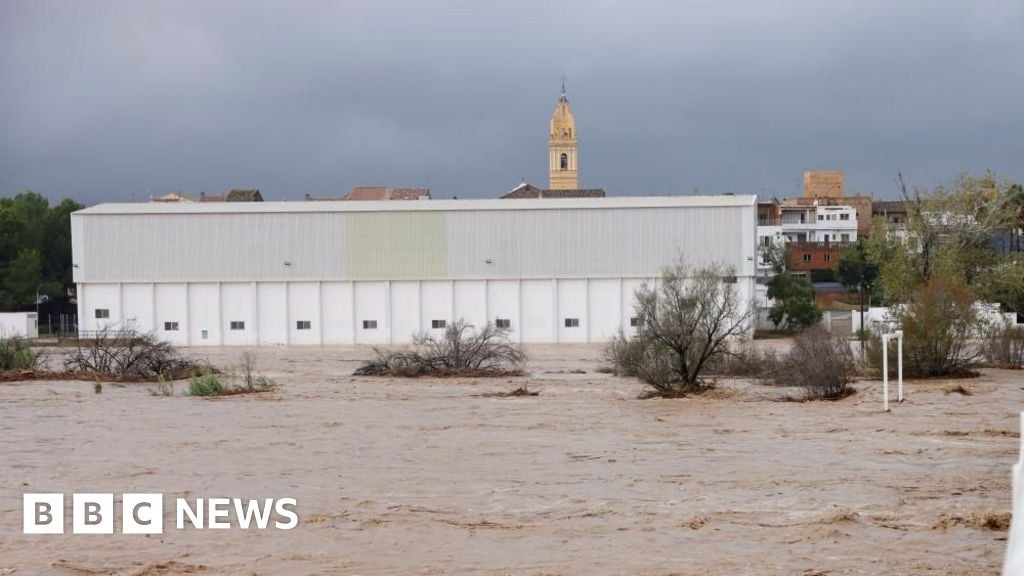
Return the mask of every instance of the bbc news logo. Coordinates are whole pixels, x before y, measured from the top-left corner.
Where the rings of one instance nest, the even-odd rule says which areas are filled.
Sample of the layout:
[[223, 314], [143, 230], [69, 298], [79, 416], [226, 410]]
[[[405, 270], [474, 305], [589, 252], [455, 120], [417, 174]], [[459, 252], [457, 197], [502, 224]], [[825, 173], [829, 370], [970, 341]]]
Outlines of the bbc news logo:
[[[269, 529], [289, 530], [297, 526], [299, 520], [295, 509], [298, 503], [292, 498], [271, 499], [207, 498], [186, 499], [178, 497], [174, 503], [176, 529], [181, 530], [189, 526], [196, 529], [229, 529], [236, 526], [241, 529]], [[113, 493], [74, 493], [71, 498], [72, 534], [114, 534], [117, 514]], [[159, 493], [123, 493], [120, 506], [120, 531], [124, 534], [162, 534], [164, 529], [164, 496]], [[63, 534], [65, 530], [65, 496], [61, 493], [25, 493], [23, 497], [23, 534]]]

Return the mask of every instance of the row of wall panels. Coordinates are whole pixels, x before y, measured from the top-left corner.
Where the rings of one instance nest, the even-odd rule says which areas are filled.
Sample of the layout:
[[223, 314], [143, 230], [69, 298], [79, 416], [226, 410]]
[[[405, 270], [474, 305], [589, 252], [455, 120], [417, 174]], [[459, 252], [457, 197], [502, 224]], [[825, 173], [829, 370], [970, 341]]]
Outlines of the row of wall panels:
[[[511, 340], [521, 342], [597, 342], [609, 340], [621, 327], [629, 334], [634, 291], [645, 281], [639, 278], [603, 279], [344, 282], [104, 283], [78, 285], [80, 329], [86, 331], [132, 327], [141, 332], [155, 332], [160, 338], [182, 345], [406, 343], [414, 333], [431, 332], [434, 320], [451, 321], [462, 318], [477, 326], [500, 318], [511, 321]], [[752, 295], [753, 279], [740, 277], [740, 292], [744, 300]], [[566, 326], [566, 319], [577, 319], [578, 326]]]

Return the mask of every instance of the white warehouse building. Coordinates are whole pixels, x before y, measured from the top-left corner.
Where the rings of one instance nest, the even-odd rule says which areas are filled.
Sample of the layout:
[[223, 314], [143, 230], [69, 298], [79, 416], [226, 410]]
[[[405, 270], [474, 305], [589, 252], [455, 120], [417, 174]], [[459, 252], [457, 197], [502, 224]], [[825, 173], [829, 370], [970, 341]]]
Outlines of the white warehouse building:
[[476, 200], [99, 204], [72, 214], [73, 275], [77, 288], [80, 331], [132, 327], [181, 345], [219, 345], [401, 343], [420, 332], [438, 331], [460, 317], [478, 326], [489, 321], [508, 327], [514, 342], [586, 342], [607, 340], [621, 328], [629, 334], [634, 290], [681, 256], [692, 266], [720, 263], [733, 267], [740, 298], [749, 303], [754, 293], [756, 242], [756, 196], [700, 196], [561, 199]]

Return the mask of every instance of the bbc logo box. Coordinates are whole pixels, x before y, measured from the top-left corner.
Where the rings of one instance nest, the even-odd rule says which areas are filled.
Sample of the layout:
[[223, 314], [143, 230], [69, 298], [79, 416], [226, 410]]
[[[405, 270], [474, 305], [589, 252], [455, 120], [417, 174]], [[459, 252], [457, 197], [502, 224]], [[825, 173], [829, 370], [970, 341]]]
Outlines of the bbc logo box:
[[[113, 534], [116, 512], [114, 495], [107, 493], [74, 493], [71, 500], [72, 530], [74, 534]], [[65, 496], [60, 493], [25, 493], [23, 497], [23, 534], [64, 534]], [[136, 494], [124, 493], [121, 499], [121, 532], [125, 534], [161, 534], [163, 530], [163, 494]]]

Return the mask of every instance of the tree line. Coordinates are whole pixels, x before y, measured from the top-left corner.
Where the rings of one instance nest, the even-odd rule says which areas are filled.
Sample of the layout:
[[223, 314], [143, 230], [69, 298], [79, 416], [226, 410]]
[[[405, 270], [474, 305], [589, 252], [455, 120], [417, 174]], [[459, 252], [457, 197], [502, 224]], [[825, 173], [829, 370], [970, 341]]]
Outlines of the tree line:
[[84, 207], [70, 198], [52, 206], [46, 198], [34, 191], [27, 191], [10, 198], [0, 198], [0, 311], [15, 311], [32, 309], [37, 301], [37, 295], [52, 298], [62, 298], [72, 284], [72, 270], [70, 214]]

